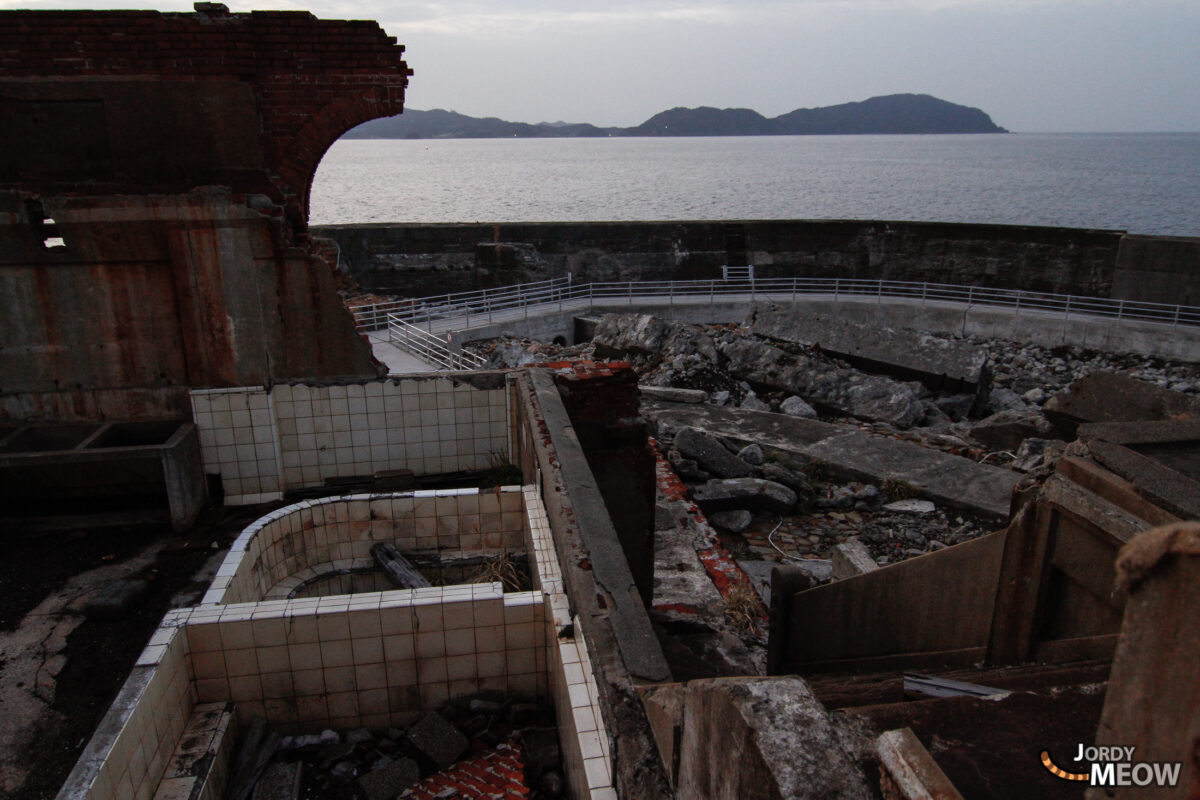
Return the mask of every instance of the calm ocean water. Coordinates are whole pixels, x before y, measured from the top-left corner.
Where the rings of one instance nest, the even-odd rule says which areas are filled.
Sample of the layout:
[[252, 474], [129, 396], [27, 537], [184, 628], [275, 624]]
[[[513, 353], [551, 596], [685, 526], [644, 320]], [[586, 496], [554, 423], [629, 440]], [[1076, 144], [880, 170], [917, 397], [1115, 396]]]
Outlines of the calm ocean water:
[[1012, 134], [988, 135], [466, 140], [346, 140], [337, 142], [326, 155], [315, 177], [311, 205], [311, 223], [720, 219], [876, 219], [1044, 225], [1114, 229], [1145, 234], [1200, 236], [1200, 134]]

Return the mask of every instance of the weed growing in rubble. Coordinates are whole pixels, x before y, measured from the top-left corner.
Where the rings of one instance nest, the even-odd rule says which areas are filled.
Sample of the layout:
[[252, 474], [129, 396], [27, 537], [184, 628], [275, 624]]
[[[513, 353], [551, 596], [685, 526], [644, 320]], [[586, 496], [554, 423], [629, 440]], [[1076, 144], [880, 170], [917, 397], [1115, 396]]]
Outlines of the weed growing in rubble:
[[754, 635], [758, 635], [758, 618], [761, 607], [761, 602], [753, 589], [740, 583], [731, 586], [726, 597], [725, 617], [735, 630], [739, 632]]
[[525, 582], [515, 563], [510, 557], [507, 551], [503, 551], [496, 556], [485, 561], [473, 575], [470, 582], [475, 583], [486, 583], [499, 582], [503, 584], [506, 590], [515, 591], [521, 591]]

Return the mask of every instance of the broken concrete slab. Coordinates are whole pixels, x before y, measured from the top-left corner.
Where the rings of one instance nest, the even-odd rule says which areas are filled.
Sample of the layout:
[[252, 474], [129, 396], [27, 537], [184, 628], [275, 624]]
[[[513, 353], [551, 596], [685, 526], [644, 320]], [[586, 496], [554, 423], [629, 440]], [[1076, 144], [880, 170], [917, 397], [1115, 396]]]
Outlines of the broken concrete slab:
[[709, 481], [692, 488], [693, 499], [704, 512], [744, 509], [758, 509], [782, 515], [788, 515], [796, 505], [798, 495], [787, 487], [771, 481], [755, 478], [731, 478]]
[[711, 405], [693, 406], [647, 401], [642, 411], [665, 429], [693, 427], [743, 443], [758, 442], [766, 453], [803, 462], [818, 461], [829, 471], [847, 478], [878, 484], [888, 480], [905, 484], [918, 496], [938, 503], [1000, 520], [1007, 519], [1012, 489], [1022, 475], [1011, 470], [983, 464], [944, 452], [838, 425], [777, 414], [716, 407]]
[[989, 354], [987, 348], [962, 340], [936, 336], [925, 332], [860, 323], [844, 317], [799, 311], [792, 307], [765, 303], [753, 304], [747, 324], [755, 334], [801, 344], [818, 346], [822, 351], [844, 359], [861, 368], [886, 371], [901, 378], [920, 380], [931, 389], [955, 392], [975, 392], [989, 382]]
[[1126, 374], [1106, 372], [1095, 372], [1074, 382], [1065, 390], [1050, 397], [1043, 407], [1044, 414], [1069, 439], [1074, 438], [1078, 425], [1086, 423], [1164, 420], [1200, 420], [1200, 399], [1136, 379]]
[[440, 714], [433, 712], [422, 718], [407, 731], [407, 739], [419, 751], [430, 758], [438, 767], [443, 769], [451, 765], [467, 750], [469, 743], [466, 737]]
[[829, 408], [841, 414], [869, 420], [886, 422], [902, 428], [910, 427], [924, 417], [925, 411], [919, 384], [901, 382], [882, 376], [870, 375], [837, 364], [818, 354], [793, 354], [773, 345], [753, 338], [740, 337], [721, 345], [721, 353], [727, 360], [726, 368], [729, 373], [745, 381], [797, 394], [810, 403]]
[[676, 434], [673, 444], [674, 449], [684, 458], [696, 461], [702, 469], [719, 478], [738, 478], [747, 477], [753, 474], [753, 468], [728, 450], [713, 436], [695, 429], [685, 428]]
[[709, 393], [704, 390], [646, 385], [639, 385], [638, 388], [643, 396], [674, 402], [691, 403], [699, 403], [706, 402], [709, 398]]

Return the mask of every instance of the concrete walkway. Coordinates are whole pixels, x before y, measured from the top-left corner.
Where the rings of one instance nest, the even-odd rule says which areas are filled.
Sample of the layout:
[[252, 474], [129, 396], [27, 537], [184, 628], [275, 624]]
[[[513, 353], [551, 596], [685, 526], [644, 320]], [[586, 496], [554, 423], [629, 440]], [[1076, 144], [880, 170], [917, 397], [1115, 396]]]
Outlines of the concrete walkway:
[[385, 330], [367, 333], [375, 358], [384, 363], [388, 368], [389, 374], [402, 374], [425, 373], [441, 371], [439, 367], [424, 361], [392, 344], [387, 340], [388, 332]]
[[1012, 490], [1022, 474], [936, 450], [839, 425], [796, 418], [783, 414], [668, 402], [642, 397], [643, 414], [670, 428], [695, 427], [743, 444], [756, 443], [765, 449], [798, 456], [803, 461], [817, 460], [838, 474], [877, 484], [886, 480], [901, 481], [911, 486], [917, 494], [935, 502], [999, 520], [1007, 520]]

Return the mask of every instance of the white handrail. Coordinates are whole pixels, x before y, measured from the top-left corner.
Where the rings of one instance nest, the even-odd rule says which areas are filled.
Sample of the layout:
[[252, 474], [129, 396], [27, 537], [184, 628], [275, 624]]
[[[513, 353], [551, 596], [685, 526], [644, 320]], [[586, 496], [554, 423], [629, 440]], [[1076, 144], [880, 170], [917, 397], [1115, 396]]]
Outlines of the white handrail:
[[[435, 324], [460, 323], [460, 327], [471, 327], [473, 322], [491, 322], [499, 314], [513, 310], [526, 317], [540, 306], [563, 308], [564, 303], [579, 301], [582, 312], [603, 301], [632, 303], [636, 297], [672, 303], [704, 298], [710, 303], [733, 299], [772, 299], [783, 302], [802, 296], [831, 295], [836, 301], [844, 297], [870, 297], [881, 303], [883, 298], [919, 298], [924, 306], [931, 302], [961, 303], [970, 306], [1012, 308], [1014, 315], [1035, 312], [1061, 313], [1064, 319], [1081, 315], [1172, 325], [1200, 325], [1200, 307], [1071, 295], [1018, 289], [1000, 289], [967, 285], [843, 278], [776, 278], [732, 277], [725, 280], [599, 282], [575, 285], [567, 278], [351, 307], [359, 332], [391, 329], [393, 320], [432, 334]], [[396, 334], [402, 342], [411, 339], [415, 333]]]
[[420, 359], [448, 370], [471, 370], [483, 368], [487, 363], [485, 359], [469, 351], [451, 351], [439, 337], [401, 319], [395, 314], [389, 314], [388, 319], [389, 341]]

